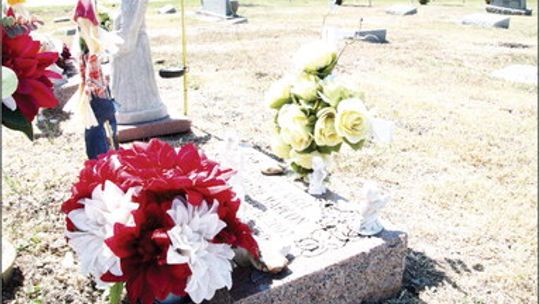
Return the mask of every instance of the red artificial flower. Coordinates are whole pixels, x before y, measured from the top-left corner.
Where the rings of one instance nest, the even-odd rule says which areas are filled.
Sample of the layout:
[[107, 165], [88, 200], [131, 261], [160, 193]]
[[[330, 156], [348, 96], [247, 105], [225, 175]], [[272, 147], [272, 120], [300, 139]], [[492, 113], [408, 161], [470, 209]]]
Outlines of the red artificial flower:
[[[78, 201], [92, 196], [92, 190], [109, 180], [125, 192], [129, 189], [135, 187], [139, 189], [131, 199], [135, 203], [139, 204], [139, 208], [132, 212], [134, 225], [115, 224], [113, 235], [104, 241], [114, 254], [119, 258], [123, 275], [115, 276], [110, 271], [101, 276], [101, 280], [108, 282], [126, 282], [129, 300], [135, 303], [151, 304], [156, 299], [164, 299], [171, 293], [181, 296], [186, 295], [185, 289], [192, 272], [187, 264], [171, 265], [167, 264], [167, 253], [171, 244], [167, 231], [175, 227], [175, 222], [167, 213], [176, 197], [181, 197], [189, 204], [198, 206], [204, 201], [218, 203], [217, 215], [226, 225], [211, 242], [243, 247], [255, 256], [259, 256], [258, 246], [252, 235], [251, 228], [236, 217], [241, 202], [227, 182], [235, 171], [221, 168], [219, 164], [208, 159], [193, 145], [187, 145], [178, 150], [161, 141], [155, 139], [147, 143], [135, 143], [132, 148], [109, 152], [94, 160], [87, 161], [79, 177], [79, 181], [73, 186], [71, 198], [63, 204], [62, 211], [67, 214], [74, 210], [85, 207]], [[75, 225], [67, 218], [67, 231], [76, 231]]]
[[12, 69], [18, 77], [19, 83], [17, 90], [13, 96], [18, 108], [28, 121], [32, 121], [41, 107], [46, 108], [51, 108], [58, 105], [58, 101], [53, 93], [53, 85], [49, 78], [61, 78], [61, 75], [46, 69], [57, 61], [58, 54], [53, 52], [39, 52], [40, 48], [40, 42], [32, 39], [28, 33], [21, 34], [14, 37], [10, 37], [2, 26], [2, 65]]
[[130, 227], [120, 224], [114, 226], [114, 236], [106, 240], [106, 244], [121, 261], [123, 276], [117, 277], [109, 273], [105, 274], [102, 279], [109, 282], [126, 282], [126, 287], [130, 301], [136, 304], [138, 300], [145, 304], [152, 304], [155, 299], [163, 300], [171, 293], [181, 296], [187, 295], [184, 290], [191, 272], [187, 264], [177, 265], [166, 265], [166, 254], [171, 242], [166, 233], [174, 224], [164, 209], [155, 203], [142, 204], [143, 207], [134, 212], [135, 227]]
[[135, 178], [141, 178], [140, 182], [145, 190], [169, 194], [171, 198], [178, 195], [185, 195], [188, 202], [194, 205], [199, 205], [203, 200], [210, 202], [216, 200], [220, 203], [218, 211], [221, 218], [227, 223], [227, 227], [216, 236], [216, 240], [235, 246], [243, 247], [256, 257], [259, 257], [258, 246], [252, 236], [251, 228], [240, 222], [236, 215], [240, 205], [240, 201], [235, 199], [236, 195], [232, 189], [227, 183], [230, 178], [235, 172], [231, 169], [221, 168], [219, 164], [209, 159], [192, 144], [185, 145], [177, 153], [169, 144], [153, 138], [149, 143], [136, 143], [131, 150], [127, 150], [119, 157], [124, 165], [127, 172]]
[[[118, 154], [122, 153], [123, 149], [118, 150], [111, 150], [105, 154], [100, 155], [97, 160], [87, 160], [84, 164], [84, 168], [79, 175], [79, 180], [71, 189], [72, 195], [67, 201], [63, 203], [61, 209], [63, 213], [67, 214], [76, 209], [83, 208], [83, 205], [78, 202], [82, 199], [90, 197], [92, 192], [97, 186], [102, 185], [108, 180], [115, 184], [124, 191], [127, 191], [129, 188], [138, 186], [137, 185], [136, 181], [130, 176], [122, 170], [122, 166], [118, 159]], [[68, 225], [68, 231], [74, 231], [74, 228], [70, 229]]]

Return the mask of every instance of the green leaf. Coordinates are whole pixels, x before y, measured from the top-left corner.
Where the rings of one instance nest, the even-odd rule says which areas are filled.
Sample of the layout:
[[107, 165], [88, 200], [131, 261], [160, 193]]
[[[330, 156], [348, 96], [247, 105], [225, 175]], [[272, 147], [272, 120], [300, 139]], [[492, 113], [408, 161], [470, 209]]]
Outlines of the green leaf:
[[2, 25], [5, 27], [10, 27], [14, 25], [15, 21], [16, 20], [12, 17], [10, 16], [8, 17], [2, 17]]
[[365, 143], [365, 139], [362, 140], [355, 144], [352, 143], [345, 138], [345, 141], [354, 151], [362, 149]]
[[338, 60], [337, 56], [336, 56], [329, 65], [326, 66], [317, 71], [317, 76], [321, 79], [323, 79], [330, 75], [337, 64]]
[[292, 164], [291, 162], [291, 167], [293, 171], [294, 171], [303, 177], [313, 172], [313, 170], [304, 168], [300, 166], [293, 162]]
[[115, 283], [110, 289], [109, 295], [110, 303], [113, 304], [120, 304], [122, 299], [122, 293], [124, 285], [124, 283], [122, 282], [117, 282], [119, 283]]
[[318, 119], [316, 115], [308, 115], [308, 125], [313, 126], [316, 124], [317, 119]]
[[341, 142], [340, 144], [339, 144], [335, 146], [318, 146], [317, 149], [320, 153], [325, 154], [331, 154], [332, 152], [336, 152], [336, 153], [340, 151], [342, 144]]
[[12, 111], [3, 105], [2, 106], [2, 124], [10, 129], [22, 132], [31, 140], [33, 140], [33, 128], [31, 122], [28, 121], [19, 110]]

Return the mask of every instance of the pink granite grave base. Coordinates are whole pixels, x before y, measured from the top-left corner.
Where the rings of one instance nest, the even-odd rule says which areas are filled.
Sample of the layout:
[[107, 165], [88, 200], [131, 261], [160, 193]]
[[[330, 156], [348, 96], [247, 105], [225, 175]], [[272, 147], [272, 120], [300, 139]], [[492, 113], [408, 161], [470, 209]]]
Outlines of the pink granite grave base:
[[191, 129], [191, 121], [188, 117], [169, 117], [156, 121], [132, 125], [118, 125], [118, 139], [120, 143], [123, 143], [138, 140], [146, 140], [154, 137], [177, 134], [189, 132]]

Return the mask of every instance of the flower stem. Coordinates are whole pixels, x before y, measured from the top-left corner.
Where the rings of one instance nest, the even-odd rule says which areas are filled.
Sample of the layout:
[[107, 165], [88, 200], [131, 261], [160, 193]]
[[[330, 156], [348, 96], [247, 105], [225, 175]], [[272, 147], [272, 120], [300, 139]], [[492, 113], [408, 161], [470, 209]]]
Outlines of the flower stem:
[[120, 304], [121, 302], [122, 291], [124, 286], [124, 283], [122, 282], [117, 282], [119, 283], [115, 283], [110, 289], [109, 294], [110, 303], [113, 304]]

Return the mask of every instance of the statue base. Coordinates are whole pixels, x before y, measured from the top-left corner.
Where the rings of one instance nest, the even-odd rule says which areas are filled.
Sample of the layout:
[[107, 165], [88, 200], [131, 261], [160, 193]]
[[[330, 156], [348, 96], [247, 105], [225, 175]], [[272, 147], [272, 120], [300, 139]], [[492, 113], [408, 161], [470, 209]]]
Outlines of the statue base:
[[141, 124], [158, 120], [165, 119], [168, 115], [167, 107], [162, 103], [153, 103], [158, 105], [156, 106], [150, 106], [146, 109], [137, 111], [127, 112], [123, 112], [121, 108], [117, 111], [116, 115], [117, 123], [120, 125], [130, 125]]
[[120, 143], [123, 143], [138, 140], [144, 140], [159, 136], [169, 135], [189, 132], [191, 129], [191, 120], [184, 116], [178, 117], [168, 117], [158, 120], [139, 124], [127, 125], [118, 125], [118, 139]]

